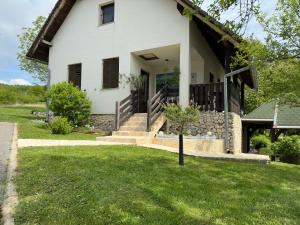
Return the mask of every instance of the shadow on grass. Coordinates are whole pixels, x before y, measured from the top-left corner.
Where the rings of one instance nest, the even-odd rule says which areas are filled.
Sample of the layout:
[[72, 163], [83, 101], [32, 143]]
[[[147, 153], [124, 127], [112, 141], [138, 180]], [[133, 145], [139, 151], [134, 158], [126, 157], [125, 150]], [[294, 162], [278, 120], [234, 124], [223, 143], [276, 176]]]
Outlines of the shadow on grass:
[[21, 197], [20, 205], [17, 211], [16, 218], [17, 224], [136, 224], [265, 224], [299, 223], [299, 202], [300, 192], [299, 167], [295, 171], [289, 167], [279, 167], [206, 160], [186, 156], [186, 167], [177, 166], [177, 155], [153, 150], [132, 147], [116, 146], [114, 147], [72, 148], [59, 148], [26, 150], [22, 151], [19, 157], [19, 174], [17, 178], [18, 190]]

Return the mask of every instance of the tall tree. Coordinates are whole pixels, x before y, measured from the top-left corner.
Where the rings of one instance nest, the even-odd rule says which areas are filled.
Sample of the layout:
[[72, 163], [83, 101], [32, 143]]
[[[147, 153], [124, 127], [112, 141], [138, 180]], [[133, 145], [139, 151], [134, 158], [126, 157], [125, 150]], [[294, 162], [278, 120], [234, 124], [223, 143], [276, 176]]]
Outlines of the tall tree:
[[[260, 10], [261, 1], [251, 0], [193, 0], [194, 4], [200, 4], [210, 2], [208, 9], [209, 13], [218, 20], [222, 14], [230, 10], [235, 9], [237, 13], [238, 17], [231, 21], [226, 21], [225, 24], [228, 28], [233, 28], [233, 30], [239, 34], [243, 34], [243, 30], [247, 27], [250, 18], [255, 16], [257, 20], [262, 26], [266, 34], [266, 38], [263, 42], [258, 40], [253, 37], [244, 37], [244, 41], [240, 45], [238, 54], [234, 59], [233, 67], [237, 65], [247, 65], [255, 63], [257, 65], [259, 90], [258, 93], [254, 93], [249, 90], [246, 93], [247, 112], [249, 112], [264, 102], [279, 98], [281, 102], [296, 105], [300, 105], [300, 72], [300, 0], [277, 0], [277, 7], [272, 15], [267, 15]], [[250, 61], [248, 56], [252, 56]]]
[[258, 14], [258, 20], [262, 25], [267, 35], [266, 41], [266, 45], [272, 60], [296, 59], [300, 60], [300, 0], [278, 0], [277, 7], [273, 15], [269, 17], [265, 14]]
[[257, 15], [260, 11], [260, 0], [192, 0], [193, 4], [201, 7], [206, 4], [207, 10], [210, 15], [217, 20], [220, 20], [222, 15], [229, 12], [233, 12], [236, 16], [230, 19], [226, 19], [223, 24], [237, 34], [244, 35], [248, 24], [251, 19]]
[[31, 27], [24, 27], [22, 30], [22, 34], [18, 35], [19, 43], [19, 51], [17, 55], [17, 57], [19, 61], [19, 65], [22, 70], [26, 71], [31, 74], [33, 78], [37, 79], [43, 82], [47, 81], [47, 65], [27, 58], [26, 55], [28, 51], [38, 34], [44, 23], [46, 19], [45, 17], [40, 16], [33, 22]]

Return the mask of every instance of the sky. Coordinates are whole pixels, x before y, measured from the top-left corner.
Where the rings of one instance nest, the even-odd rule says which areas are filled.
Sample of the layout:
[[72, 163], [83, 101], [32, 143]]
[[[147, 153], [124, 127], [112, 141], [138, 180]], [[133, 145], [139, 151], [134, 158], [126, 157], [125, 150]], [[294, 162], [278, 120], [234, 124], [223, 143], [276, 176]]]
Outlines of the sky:
[[[40, 82], [32, 78], [31, 75], [26, 72], [19, 69], [19, 64], [16, 55], [18, 51], [18, 44], [17, 35], [21, 33], [23, 27], [29, 27], [34, 20], [39, 16], [48, 16], [57, 0], [0, 0], [0, 83], [15, 84], [35, 84]], [[247, 33], [248, 35], [253, 34], [260, 39], [264, 39], [264, 34], [259, 24], [254, 20], [252, 20], [248, 27]], [[270, 13], [274, 10], [276, 0], [268, 0], [266, 1], [262, 1], [262, 8], [265, 12]], [[230, 16], [228, 13], [225, 17]]]

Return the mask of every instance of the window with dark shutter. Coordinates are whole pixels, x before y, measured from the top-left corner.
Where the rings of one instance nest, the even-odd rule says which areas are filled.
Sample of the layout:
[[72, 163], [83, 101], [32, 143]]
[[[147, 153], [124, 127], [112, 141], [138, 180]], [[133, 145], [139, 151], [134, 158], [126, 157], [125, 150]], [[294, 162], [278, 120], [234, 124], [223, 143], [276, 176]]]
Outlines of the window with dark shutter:
[[119, 86], [119, 58], [113, 58], [109, 59], [104, 59], [103, 62], [103, 89], [114, 88], [118, 88]]
[[74, 65], [70, 65], [68, 66], [69, 72], [69, 83], [71, 83], [75, 86], [79, 87], [81, 90], [81, 73], [82, 67], [81, 69], [82, 65], [80, 64], [72, 64]]
[[107, 5], [101, 6], [102, 18], [101, 24], [105, 24], [109, 23], [114, 22], [114, 3], [112, 3]]

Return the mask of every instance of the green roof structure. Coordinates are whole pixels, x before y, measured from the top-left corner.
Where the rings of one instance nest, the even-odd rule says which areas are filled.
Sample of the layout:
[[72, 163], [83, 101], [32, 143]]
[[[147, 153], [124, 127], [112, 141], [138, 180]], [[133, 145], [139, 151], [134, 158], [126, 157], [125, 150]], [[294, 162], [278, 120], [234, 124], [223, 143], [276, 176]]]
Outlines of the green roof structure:
[[286, 105], [282, 105], [282, 104], [277, 105], [275, 101], [267, 103], [266, 103], [262, 105], [250, 113], [244, 116], [242, 119], [243, 122], [261, 122], [259, 123], [268, 122], [268, 123], [272, 122], [273, 126], [273, 128], [282, 129], [300, 129], [300, 107], [294, 107]]

